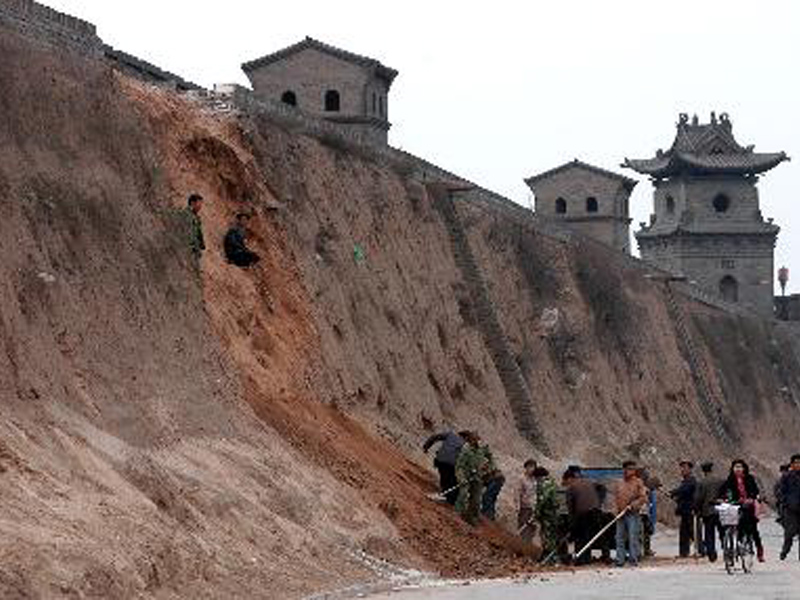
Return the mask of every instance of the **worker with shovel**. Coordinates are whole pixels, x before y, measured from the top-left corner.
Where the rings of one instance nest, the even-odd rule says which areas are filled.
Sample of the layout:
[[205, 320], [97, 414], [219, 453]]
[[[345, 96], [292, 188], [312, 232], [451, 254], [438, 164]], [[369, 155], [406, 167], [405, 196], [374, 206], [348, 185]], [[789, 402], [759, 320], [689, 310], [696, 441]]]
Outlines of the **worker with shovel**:
[[571, 537], [575, 544], [575, 549], [584, 548], [583, 552], [576, 552], [574, 563], [578, 565], [590, 564], [591, 558], [591, 546], [597, 539], [596, 533], [599, 528], [601, 502], [594, 483], [583, 478], [579, 469], [570, 467], [564, 474], [563, 479], [566, 489], [566, 500], [568, 509]]
[[458, 491], [458, 496], [455, 507], [457, 511], [466, 522], [472, 525], [477, 525], [479, 517], [484, 488], [483, 479], [486, 458], [484, 453], [481, 449], [480, 436], [474, 431], [464, 431], [459, 434], [466, 441], [458, 456], [456, 463], [456, 474], [459, 486]]
[[640, 512], [647, 500], [647, 488], [639, 477], [636, 462], [628, 460], [623, 463], [623, 478], [617, 485], [615, 499], [617, 513], [624, 513], [616, 522], [616, 565], [620, 567], [625, 566], [626, 560], [633, 566], [637, 566], [640, 558], [640, 541], [641, 517]]
[[441, 495], [449, 505], [455, 505], [459, 491], [458, 481], [456, 477], [456, 462], [465, 441], [460, 435], [451, 430], [447, 430], [430, 436], [423, 445], [423, 451], [427, 453], [433, 445], [440, 443], [433, 462], [439, 474]]
[[540, 527], [542, 544], [544, 553], [549, 554], [555, 551], [558, 543], [558, 513], [559, 507], [557, 485], [545, 467], [537, 466], [533, 473], [536, 480], [537, 493], [536, 494], [535, 517]]

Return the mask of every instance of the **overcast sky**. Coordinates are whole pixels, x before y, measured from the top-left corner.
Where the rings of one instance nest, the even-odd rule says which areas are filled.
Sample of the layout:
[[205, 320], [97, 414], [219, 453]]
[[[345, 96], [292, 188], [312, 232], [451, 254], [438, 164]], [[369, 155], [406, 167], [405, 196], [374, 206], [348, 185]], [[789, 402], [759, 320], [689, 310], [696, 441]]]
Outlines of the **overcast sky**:
[[[800, 1], [676, 0], [657, 2], [642, 0], [480, 1], [381, 1], [230, 0], [226, 2], [166, 1], [44, 0], [45, 4], [95, 23], [105, 42], [205, 86], [225, 82], [248, 83], [239, 65], [309, 36], [376, 59], [400, 71], [390, 93], [391, 142], [526, 205], [531, 197], [522, 179], [576, 157], [616, 171], [624, 157], [648, 157], [671, 144], [679, 112], [698, 113], [706, 121], [711, 110], [729, 113], [739, 142], [762, 151], [785, 151], [794, 158], [763, 177], [760, 184], [762, 212], [781, 226], [775, 264], [792, 268], [791, 290], [800, 292], [800, 224], [793, 216], [800, 208], [798, 189], [800, 182], [800, 85], [797, 62], [800, 57]], [[640, 180], [631, 202], [634, 225], [647, 220], [652, 208], [651, 185], [630, 171]]]

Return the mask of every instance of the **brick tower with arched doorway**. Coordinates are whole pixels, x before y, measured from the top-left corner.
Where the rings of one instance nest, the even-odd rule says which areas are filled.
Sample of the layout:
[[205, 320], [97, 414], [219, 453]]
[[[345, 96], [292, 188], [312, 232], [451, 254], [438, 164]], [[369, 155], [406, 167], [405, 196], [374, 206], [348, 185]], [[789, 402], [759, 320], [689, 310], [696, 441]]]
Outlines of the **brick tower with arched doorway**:
[[668, 151], [658, 151], [655, 157], [641, 160], [625, 160], [624, 166], [651, 177], [654, 188], [654, 211], [648, 224], [643, 223], [636, 235], [642, 259], [681, 276], [728, 301], [742, 303], [768, 317], [773, 315], [774, 248], [780, 227], [762, 217], [757, 186], [758, 177], [789, 158], [783, 153], [756, 153], [753, 146], [743, 147], [734, 138], [730, 118], [724, 113], [718, 117], [713, 112], [709, 123], [700, 124], [696, 116], [690, 121], [688, 115], [680, 114], [675, 140]]

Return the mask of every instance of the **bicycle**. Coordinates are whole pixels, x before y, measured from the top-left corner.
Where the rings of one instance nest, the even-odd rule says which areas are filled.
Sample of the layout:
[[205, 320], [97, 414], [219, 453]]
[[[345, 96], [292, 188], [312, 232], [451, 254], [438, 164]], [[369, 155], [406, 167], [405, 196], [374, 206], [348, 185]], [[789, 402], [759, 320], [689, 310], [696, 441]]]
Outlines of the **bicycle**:
[[730, 575], [735, 571], [737, 561], [741, 563], [742, 570], [746, 573], [752, 573], [754, 560], [754, 546], [751, 534], [747, 532], [739, 536], [739, 525], [742, 507], [738, 505], [724, 502], [716, 506], [722, 530], [722, 552], [726, 570]]

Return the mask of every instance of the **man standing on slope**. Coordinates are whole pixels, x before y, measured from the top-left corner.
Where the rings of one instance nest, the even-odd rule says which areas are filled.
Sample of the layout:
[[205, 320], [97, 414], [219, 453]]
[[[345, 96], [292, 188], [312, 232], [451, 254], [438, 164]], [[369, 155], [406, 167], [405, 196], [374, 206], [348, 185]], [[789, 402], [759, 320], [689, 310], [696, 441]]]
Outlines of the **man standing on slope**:
[[640, 555], [640, 531], [642, 522], [640, 513], [647, 500], [647, 489], [637, 474], [638, 470], [635, 462], [630, 460], [623, 463], [623, 478], [616, 487], [615, 502], [617, 514], [624, 512], [625, 514], [616, 522], [616, 565], [621, 568], [627, 560], [633, 566], [638, 566]]
[[790, 469], [781, 481], [781, 496], [783, 504], [784, 543], [780, 556], [781, 560], [785, 560], [791, 550], [794, 538], [800, 535], [800, 454], [796, 454], [791, 457]]
[[468, 431], [458, 433], [465, 441], [456, 461], [456, 475], [459, 487], [455, 509], [466, 522], [472, 525], [477, 525], [480, 513], [483, 493], [483, 476], [485, 469], [485, 457], [480, 445], [480, 437], [476, 432]]
[[183, 215], [186, 224], [188, 239], [188, 243], [193, 256], [198, 263], [202, 253], [206, 249], [204, 239], [202, 223], [200, 216], [204, 201], [203, 197], [198, 194], [194, 193], [188, 197], [187, 206], [183, 211]]
[[679, 542], [679, 556], [683, 558], [690, 556], [691, 550], [691, 543], [694, 538], [693, 532], [694, 526], [693, 510], [694, 506], [694, 497], [696, 485], [696, 480], [692, 473], [693, 465], [692, 461], [684, 460], [679, 463], [682, 480], [679, 486], [671, 491], [669, 495], [676, 503], [676, 515], [680, 517]]
[[710, 562], [715, 562], [717, 558], [716, 541], [716, 534], [719, 527], [719, 518], [715, 506], [723, 481], [713, 474], [713, 463], [707, 462], [700, 465], [703, 476], [697, 483], [695, 493], [695, 513], [702, 518], [703, 532], [704, 555], [708, 557]]
[[455, 505], [458, 495], [458, 481], [456, 477], [456, 464], [458, 456], [465, 442], [463, 438], [450, 429], [430, 436], [421, 447], [426, 454], [435, 443], [441, 444], [436, 453], [433, 463], [439, 474], [440, 484], [440, 489], [449, 505]]
[[497, 465], [492, 452], [487, 444], [482, 444], [481, 449], [483, 460], [482, 477], [484, 488], [482, 496], [481, 514], [491, 520], [496, 520], [496, 507], [497, 499], [505, 482], [505, 477]]

